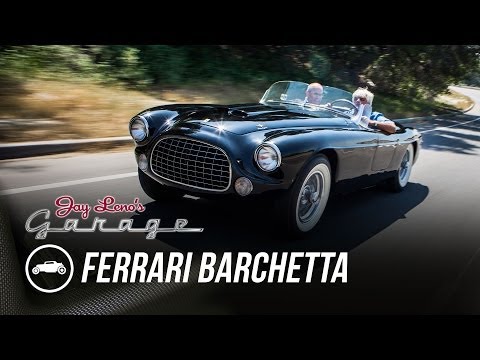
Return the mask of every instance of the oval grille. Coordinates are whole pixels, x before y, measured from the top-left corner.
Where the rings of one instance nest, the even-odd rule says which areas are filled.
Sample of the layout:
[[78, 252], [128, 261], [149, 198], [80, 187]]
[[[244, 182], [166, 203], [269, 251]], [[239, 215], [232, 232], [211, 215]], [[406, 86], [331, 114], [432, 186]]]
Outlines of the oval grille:
[[155, 146], [152, 152], [151, 163], [151, 168], [154, 173], [159, 176], [170, 181], [195, 188], [214, 191], [224, 191], [228, 189], [230, 185], [231, 173], [230, 163], [227, 156], [224, 151], [209, 144], [185, 138], [173, 137], [168, 137], [160, 140]]

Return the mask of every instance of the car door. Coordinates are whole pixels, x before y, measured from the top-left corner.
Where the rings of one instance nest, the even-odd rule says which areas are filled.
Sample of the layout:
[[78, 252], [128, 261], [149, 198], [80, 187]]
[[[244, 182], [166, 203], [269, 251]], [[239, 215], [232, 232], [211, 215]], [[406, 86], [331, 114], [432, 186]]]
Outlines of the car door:
[[378, 141], [374, 158], [372, 164], [372, 171], [376, 172], [381, 171], [387, 169], [391, 162], [393, 158], [396, 148], [398, 144], [398, 137], [394, 134], [387, 134], [379, 130], [370, 130], [377, 133], [377, 141]]
[[352, 125], [352, 127], [342, 133], [343, 137], [343, 141], [337, 144], [337, 153], [339, 158], [337, 176], [337, 181], [357, 178], [364, 175], [369, 175], [373, 173], [372, 166], [376, 153], [378, 144], [378, 133], [373, 131]]

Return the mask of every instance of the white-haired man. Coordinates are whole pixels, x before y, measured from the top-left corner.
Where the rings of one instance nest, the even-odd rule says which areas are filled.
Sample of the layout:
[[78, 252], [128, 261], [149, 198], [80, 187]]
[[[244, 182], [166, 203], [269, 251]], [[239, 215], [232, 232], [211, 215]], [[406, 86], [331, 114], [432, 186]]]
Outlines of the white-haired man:
[[368, 121], [368, 127], [381, 130], [388, 133], [396, 133], [396, 127], [395, 123], [387, 118], [381, 113], [372, 111], [372, 104], [374, 95], [366, 89], [362, 88], [358, 88], [352, 95], [352, 101], [358, 108], [363, 104], [364, 109], [362, 118], [366, 117], [365, 121]]

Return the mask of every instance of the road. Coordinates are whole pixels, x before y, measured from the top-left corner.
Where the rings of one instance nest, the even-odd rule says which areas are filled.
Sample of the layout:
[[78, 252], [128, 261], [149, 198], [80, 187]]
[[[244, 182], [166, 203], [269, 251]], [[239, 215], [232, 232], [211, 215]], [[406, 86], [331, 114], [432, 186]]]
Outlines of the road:
[[[202, 286], [193, 282], [176, 286], [193, 288], [192, 294], [203, 294], [188, 308], [174, 308], [173, 313], [299, 314], [478, 314], [480, 310], [480, 240], [480, 105], [476, 106], [466, 115], [443, 115], [428, 121], [415, 121], [414, 125], [423, 133], [424, 140], [420, 157], [413, 170], [409, 185], [403, 193], [393, 194], [378, 188], [365, 189], [351, 194], [332, 196], [317, 229], [304, 239], [289, 239], [274, 229], [276, 225], [270, 217], [264, 215], [270, 211], [268, 204], [262, 204], [214, 202], [202, 199], [186, 198], [174, 203], [153, 202], [140, 188], [136, 175], [136, 165], [132, 152], [53, 156], [0, 162], [1, 174], [0, 201], [6, 204], [11, 220], [13, 234], [22, 258], [41, 243], [25, 230], [25, 221], [34, 211], [46, 208], [55, 211], [54, 199], [67, 193], [78, 203], [95, 204], [106, 195], [113, 195], [118, 203], [131, 203], [137, 196], [147, 210], [140, 214], [106, 214], [107, 223], [115, 227], [121, 219], [131, 217], [137, 226], [143, 226], [149, 218], [160, 218], [162, 225], [172, 227], [177, 218], [189, 219], [188, 227], [205, 228], [200, 234], [163, 233], [154, 240], [146, 240], [145, 235], [132, 233], [48, 234], [48, 242], [60, 245], [81, 255], [86, 251], [190, 251], [196, 254], [209, 251], [217, 253], [246, 251], [252, 253], [281, 251], [348, 251], [348, 282], [331, 284], [314, 281], [308, 284], [213, 284]], [[480, 90], [455, 88], [470, 97], [480, 104]], [[63, 226], [62, 220], [52, 220], [52, 226]], [[315, 268], [314, 278], [320, 278], [321, 268]], [[92, 223], [87, 220], [84, 227]]]

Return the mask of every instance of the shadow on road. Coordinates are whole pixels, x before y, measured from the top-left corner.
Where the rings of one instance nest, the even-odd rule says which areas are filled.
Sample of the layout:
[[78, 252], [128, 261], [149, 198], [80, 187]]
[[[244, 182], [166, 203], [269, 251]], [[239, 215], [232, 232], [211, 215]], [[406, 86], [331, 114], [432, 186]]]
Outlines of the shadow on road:
[[[464, 126], [459, 126], [451, 129], [437, 130], [437, 131], [425, 134], [424, 138], [424, 142], [422, 146], [424, 149], [440, 151], [449, 151], [458, 154], [473, 155], [477, 155], [480, 147], [480, 135], [472, 135], [459, 132], [458, 129], [467, 129], [468, 124]], [[474, 129], [476, 131], [480, 131], [480, 127]], [[472, 130], [469, 127], [468, 130]]]
[[[313, 251], [350, 251], [398, 220], [425, 200], [429, 193], [428, 187], [417, 183], [410, 183], [403, 193], [394, 194], [374, 187], [346, 195], [337, 195], [332, 197], [317, 228], [304, 239], [292, 239], [279, 231], [278, 223], [270, 216], [271, 204], [267, 202], [249, 201], [231, 202], [184, 198], [171, 203], [153, 202], [147, 203], [145, 212], [132, 216], [135, 228], [144, 227], [149, 219], [160, 218], [162, 226], [171, 227], [179, 217], [189, 220], [188, 227], [203, 227], [205, 232], [197, 234], [160, 233], [155, 240], [147, 241], [165, 245], [163, 251], [192, 251], [196, 253], [211, 251], [218, 254], [224, 251], [247, 251], [253, 254], [260, 251], [270, 252]], [[198, 264], [193, 264], [190, 283], [127, 283], [97, 284], [91, 279], [88, 284], [71, 284], [66, 291], [53, 294], [37, 294], [23, 279], [22, 262], [13, 261], [19, 255], [15, 254], [13, 239], [10, 234], [9, 241], [0, 240], [0, 245], [10, 245], [8, 261], [4, 262], [4, 273], [12, 273], [12, 279], [2, 277], [3, 281], [14, 285], [5, 289], [18, 298], [16, 302], [7, 304], [0, 309], [5, 313], [80, 314], [128, 313], [157, 314], [212, 313], [257, 314], [330, 313], [349, 311], [350, 307], [346, 284], [309, 284], [261, 283], [232, 284], [216, 283], [198, 284], [195, 280]], [[68, 241], [78, 238], [78, 234], [60, 234], [69, 251], [74, 244], [84, 243]], [[94, 250], [99, 251], [98, 238], [105, 240], [107, 234], [99, 233], [97, 237], [89, 236], [96, 244]], [[112, 234], [112, 243], [120, 243], [121, 234]], [[132, 245], [133, 234], [123, 234], [128, 243]], [[137, 245], [147, 251], [139, 233]], [[76, 265], [80, 266], [84, 262], [79, 260]], [[112, 276], [106, 272], [107, 278]]]
[[445, 115], [434, 118], [422, 120], [413, 120], [410, 122], [400, 122], [405, 126], [411, 126], [422, 132], [423, 136], [422, 148], [425, 149], [439, 151], [446, 151], [469, 155], [476, 155], [480, 146], [480, 135], [475, 134], [480, 131], [480, 121], [471, 121], [479, 118], [476, 116], [461, 114], [463, 115]]
[[[185, 199], [170, 204], [157, 202], [146, 203], [146, 211], [140, 215], [134, 216], [135, 227], [143, 226], [151, 218], [160, 218], [171, 226], [178, 217], [189, 219], [189, 227], [203, 227], [205, 232], [198, 234], [171, 234], [163, 233], [156, 237], [158, 241], [185, 252], [192, 251], [197, 254], [205, 251], [215, 252], [218, 259], [224, 251], [238, 252], [245, 251], [254, 255], [259, 252], [272, 252], [349, 251], [365, 242], [395, 222], [404, 218], [406, 214], [424, 201], [429, 193], [428, 187], [417, 183], [410, 183], [402, 193], [391, 193], [376, 187], [369, 188], [346, 195], [336, 195], [330, 199], [325, 212], [318, 225], [305, 239], [294, 239], [279, 231], [279, 224], [270, 216], [271, 204], [263, 202], [225, 202]], [[209, 305], [233, 314], [327, 314], [368, 311], [369, 307], [357, 297], [357, 302], [350, 304], [350, 296], [355, 293], [355, 289], [344, 284], [323, 284], [316, 281], [313, 283], [287, 284], [283, 282], [255, 284], [251, 282], [243, 284], [210, 284], [208, 300]], [[323, 261], [315, 262], [314, 270], [317, 280], [322, 272]], [[302, 276], [304, 269], [297, 271], [297, 276]]]
[[293, 238], [283, 232], [280, 225], [272, 215], [272, 204], [265, 201], [220, 201], [184, 198], [179, 201], [164, 203], [158, 201], [145, 204], [146, 208], [145, 212], [133, 216], [135, 227], [144, 227], [149, 218], [160, 218], [164, 226], [172, 226], [179, 217], [189, 220], [187, 227], [204, 228], [203, 233], [187, 234], [163, 233], [156, 238], [175, 248], [185, 251], [201, 252], [206, 251], [236, 251], [349, 251], [400, 219], [404, 218], [405, 214], [423, 202], [428, 195], [428, 187], [417, 183], [410, 183], [402, 193], [391, 193], [376, 187], [369, 188], [346, 195], [338, 195], [332, 196], [318, 225], [313, 231], [303, 238]]

